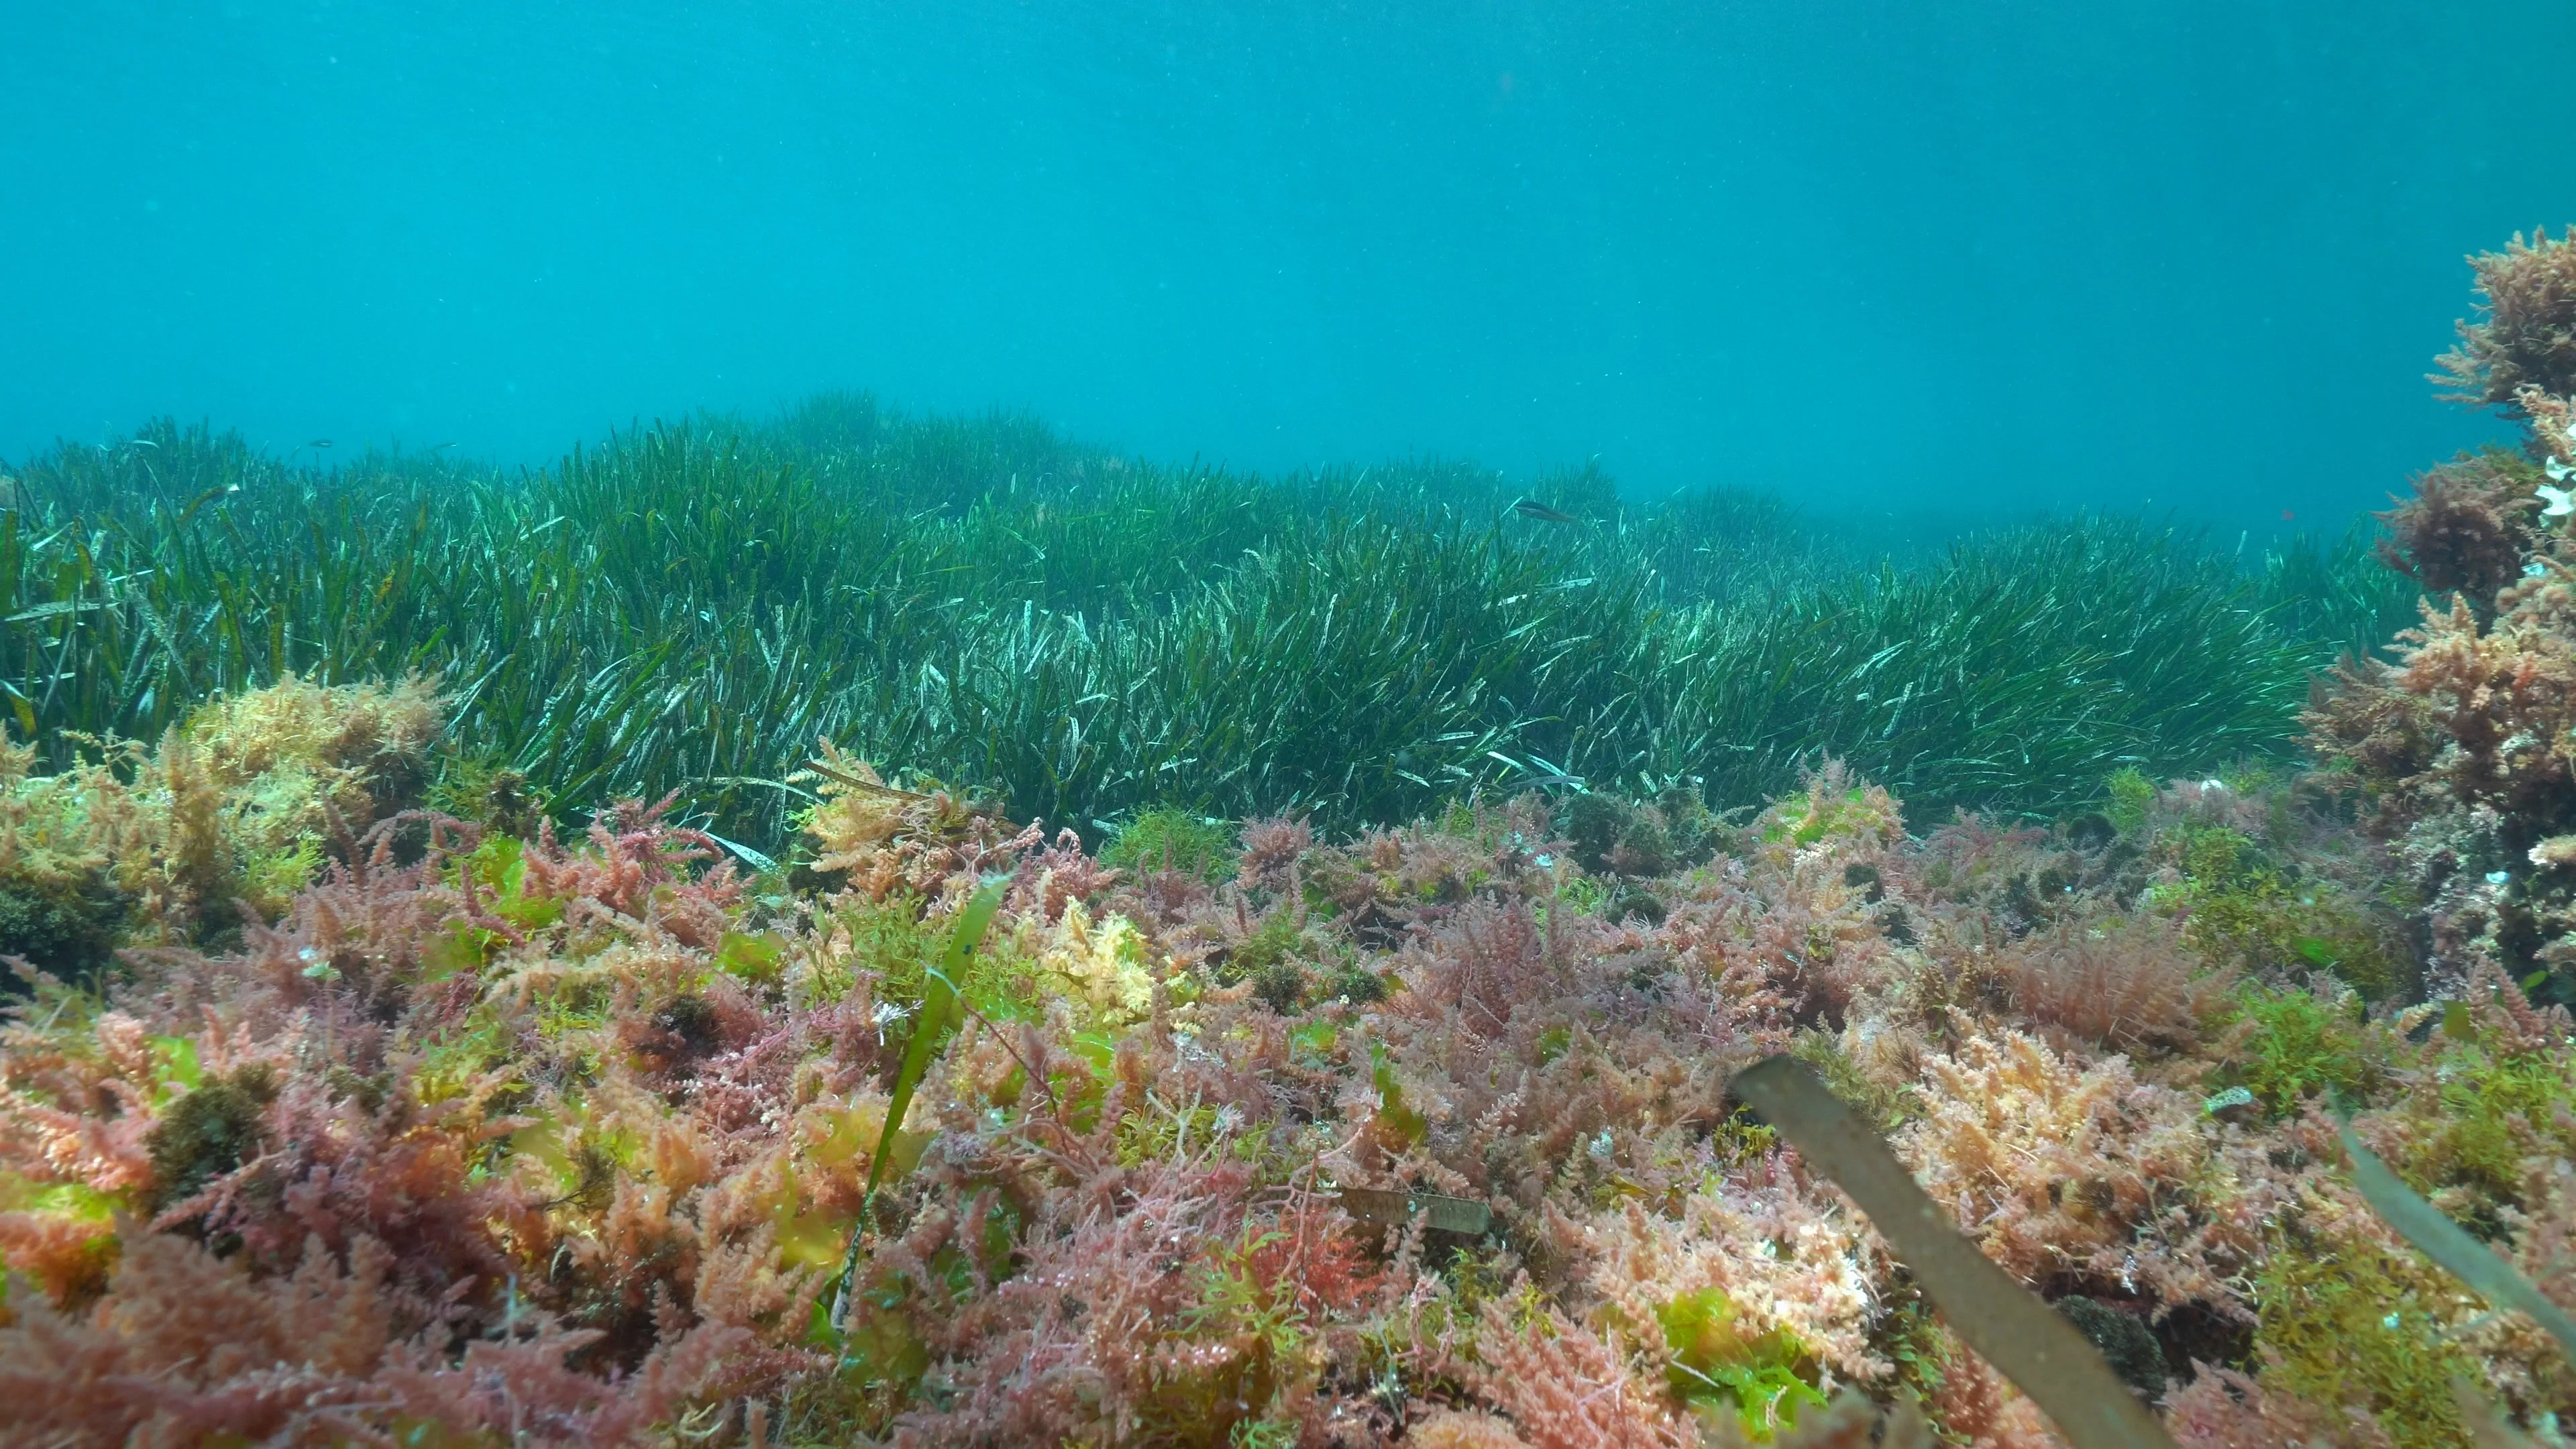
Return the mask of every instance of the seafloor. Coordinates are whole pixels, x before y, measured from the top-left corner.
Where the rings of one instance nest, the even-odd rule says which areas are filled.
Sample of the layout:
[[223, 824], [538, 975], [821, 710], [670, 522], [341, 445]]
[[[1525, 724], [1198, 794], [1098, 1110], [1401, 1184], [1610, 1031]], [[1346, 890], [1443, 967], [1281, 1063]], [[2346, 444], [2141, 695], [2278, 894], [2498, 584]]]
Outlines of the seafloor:
[[[1743, 496], [1629, 510], [1596, 474], [1551, 479], [1527, 508], [1473, 469], [1273, 482], [1116, 464], [1005, 420], [906, 423], [845, 397], [754, 429], [660, 428], [516, 481], [413, 458], [301, 473], [206, 432], [168, 428], [22, 465], [0, 499], [8, 743], [0, 755], [0, 944], [21, 978], [0, 1047], [0, 1443], [1574, 1446], [1733, 1443], [2553, 1445], [2576, 1402], [2576, 1027], [2576, 474], [2576, 246], [2544, 237], [2478, 260], [2484, 309], [2445, 366], [2524, 438], [2432, 469], [2363, 547], [2239, 562], [2100, 517], [1882, 563]], [[2052, 1385], [1992, 1368], [1929, 1259], [1905, 1264], [1832, 1180], [1839, 1158], [1729, 1092], [1739, 1070], [1779, 1056], [1820, 1077], [1976, 1249], [2091, 1346], [2151, 1420], [2048, 1418]]]

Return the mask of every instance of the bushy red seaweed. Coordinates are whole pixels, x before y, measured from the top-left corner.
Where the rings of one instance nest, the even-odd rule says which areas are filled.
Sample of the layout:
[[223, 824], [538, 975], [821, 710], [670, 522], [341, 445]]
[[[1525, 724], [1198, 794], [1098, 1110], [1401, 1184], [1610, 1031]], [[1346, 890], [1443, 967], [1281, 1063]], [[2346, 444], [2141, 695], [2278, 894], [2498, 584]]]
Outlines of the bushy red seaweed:
[[[2343, 839], [2331, 815], [2199, 783], [2158, 793], [2124, 832], [2000, 830], [1969, 819], [1914, 840], [1889, 796], [1833, 768], [1718, 840], [1707, 862], [1653, 878], [1583, 871], [1535, 797], [1329, 845], [1288, 821], [1247, 826], [1242, 870], [1214, 887], [1130, 877], [955, 800], [856, 786], [885, 816], [817, 812], [830, 872], [808, 896], [745, 882], [717, 843], [640, 804], [618, 807], [573, 841], [390, 821], [230, 952], [144, 952], [99, 992], [41, 978], [0, 1045], [0, 1242], [14, 1271], [0, 1380], [44, 1401], [42, 1433], [75, 1441], [474, 1442], [1311, 1443], [1641, 1444], [1784, 1432], [1834, 1391], [1915, 1392], [1963, 1443], [2038, 1443], [2040, 1421], [1917, 1307], [1874, 1234], [1726, 1097], [1732, 1071], [1781, 1049], [1807, 1055], [1893, 1128], [1901, 1150], [1996, 1258], [2048, 1296], [2110, 1305], [2161, 1345], [2178, 1426], [2223, 1443], [2237, 1417], [2330, 1421], [2298, 1363], [2265, 1371], [2266, 1264], [2342, 1241], [2402, 1254], [2335, 1185], [2316, 1092], [2278, 1086], [2243, 1111], [2204, 1104], [2251, 1061], [2245, 1014], [2291, 998], [2304, 961], [2251, 971], [2192, 948], [2194, 833], [2221, 829], [2289, 861]], [[2560, 1145], [2564, 1025], [2491, 981], [2497, 1004], [2427, 1043], [2358, 1016], [2333, 1018], [2338, 1050], [2370, 1058], [2372, 1140], [2539, 1258], [2568, 1235], [2568, 1188], [2525, 1164]], [[990, 872], [1015, 882], [963, 989], [974, 1012], [903, 1125], [879, 1213], [858, 1214], [896, 1057], [947, 911]], [[2514, 1116], [2445, 1130], [2434, 1076], [2470, 1055], [2519, 1083]], [[2544, 1344], [2491, 1329], [2475, 1348], [2527, 1413], [2568, 1399]], [[1493, 1231], [1469, 1241], [1352, 1206], [1373, 1189], [1441, 1193], [1489, 1208]], [[849, 1327], [821, 1327], [829, 1277], [853, 1231], [864, 1239]], [[1308, 990], [1266, 994], [1250, 959], [1293, 962]]]

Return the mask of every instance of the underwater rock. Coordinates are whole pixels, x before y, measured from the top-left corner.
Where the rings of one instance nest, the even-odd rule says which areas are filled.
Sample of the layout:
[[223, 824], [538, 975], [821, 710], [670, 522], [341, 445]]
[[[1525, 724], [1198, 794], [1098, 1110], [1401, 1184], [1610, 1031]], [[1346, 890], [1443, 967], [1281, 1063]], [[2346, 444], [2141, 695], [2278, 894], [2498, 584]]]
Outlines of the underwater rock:
[[2118, 1377], [2150, 1402], [2162, 1397], [2169, 1380], [2169, 1370], [2155, 1335], [2140, 1318], [2090, 1297], [2072, 1296], [2057, 1300], [2054, 1306], [2090, 1341]]

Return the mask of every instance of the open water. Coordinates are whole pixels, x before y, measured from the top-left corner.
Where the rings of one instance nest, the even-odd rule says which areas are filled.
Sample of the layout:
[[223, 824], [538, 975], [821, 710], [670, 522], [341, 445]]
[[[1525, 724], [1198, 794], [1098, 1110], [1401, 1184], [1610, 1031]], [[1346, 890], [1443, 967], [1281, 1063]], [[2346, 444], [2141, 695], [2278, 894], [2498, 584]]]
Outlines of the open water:
[[0, 459], [122, 433], [157, 412], [240, 427], [263, 446], [400, 444], [535, 464], [609, 428], [714, 406], [763, 410], [820, 387], [865, 387], [914, 408], [1015, 407], [1134, 453], [1262, 468], [1431, 453], [1522, 471], [1596, 457], [1634, 493], [1719, 481], [1782, 489], [1823, 511], [2141, 504], [2233, 529], [2342, 524], [2428, 461], [2490, 434], [2418, 380], [2465, 306], [2465, 253], [2576, 214], [2568, 0], [2491, 7], [2378, 0], [1915, 4], [1812, 0], [1356, 4], [781, 0], [694, 3], [0, 0]]

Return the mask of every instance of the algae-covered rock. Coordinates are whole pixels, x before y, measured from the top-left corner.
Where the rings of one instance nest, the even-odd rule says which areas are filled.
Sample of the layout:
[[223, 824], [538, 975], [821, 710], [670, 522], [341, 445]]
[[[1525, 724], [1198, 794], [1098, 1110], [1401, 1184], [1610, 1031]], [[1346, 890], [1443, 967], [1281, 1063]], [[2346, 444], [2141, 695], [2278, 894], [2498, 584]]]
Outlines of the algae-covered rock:
[[1651, 803], [1635, 802], [1608, 795], [1587, 793], [1573, 796], [1565, 806], [1563, 827], [1575, 862], [1591, 873], [1635, 878], [1659, 876], [1706, 861], [1716, 848], [1717, 822], [1698, 795], [1688, 789], [1666, 789]]
[[2154, 1334], [2140, 1318], [2088, 1297], [2071, 1297], [2059, 1300], [2055, 1306], [2101, 1354], [2116, 1375], [2130, 1387], [2151, 1400], [2161, 1396], [2168, 1384], [2169, 1370]]
[[37, 967], [60, 977], [94, 972], [109, 962], [124, 915], [124, 902], [103, 888], [90, 893], [18, 883], [0, 887], [0, 956], [22, 957]]
[[240, 1166], [257, 1150], [262, 1118], [276, 1091], [274, 1076], [264, 1064], [253, 1064], [179, 1096], [144, 1138], [153, 1165], [153, 1181], [146, 1205], [156, 1213], [199, 1193], [211, 1180]]

